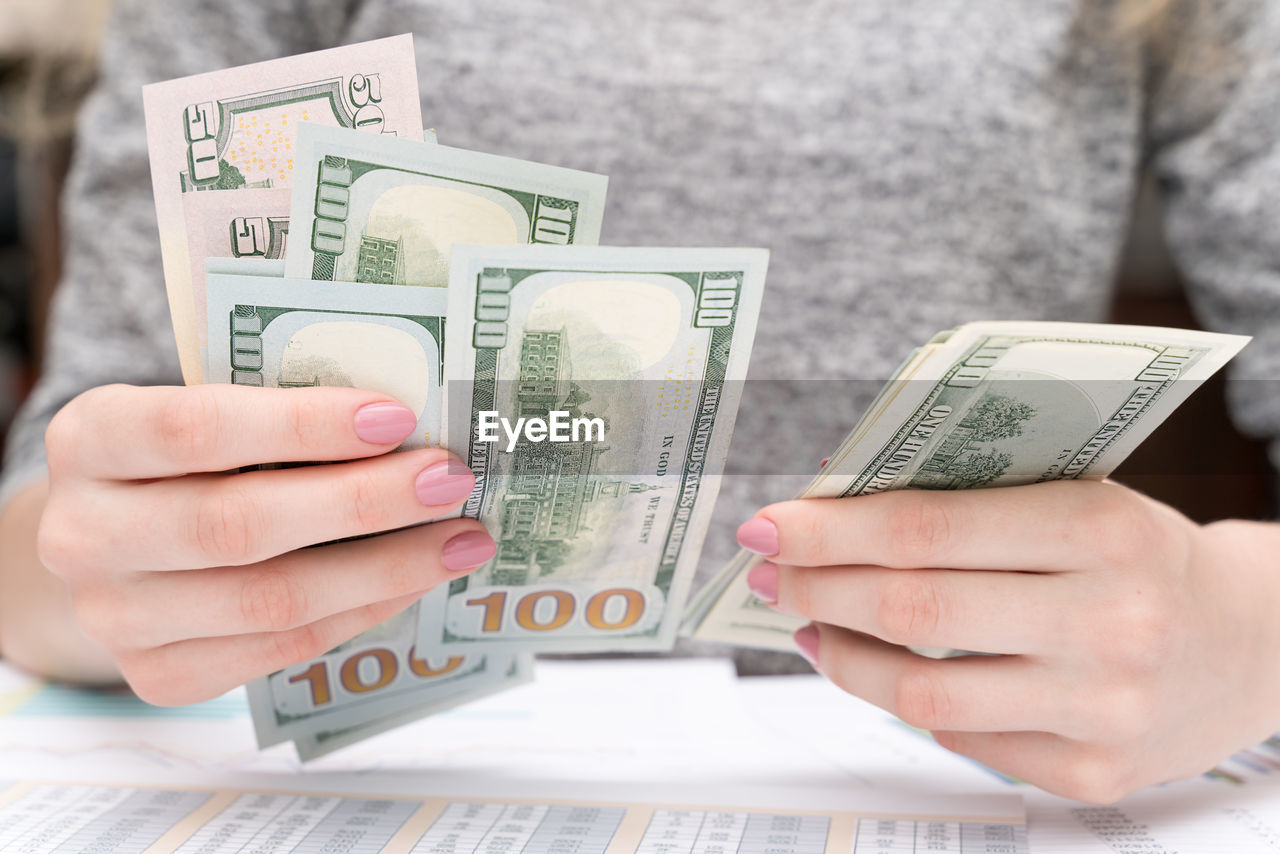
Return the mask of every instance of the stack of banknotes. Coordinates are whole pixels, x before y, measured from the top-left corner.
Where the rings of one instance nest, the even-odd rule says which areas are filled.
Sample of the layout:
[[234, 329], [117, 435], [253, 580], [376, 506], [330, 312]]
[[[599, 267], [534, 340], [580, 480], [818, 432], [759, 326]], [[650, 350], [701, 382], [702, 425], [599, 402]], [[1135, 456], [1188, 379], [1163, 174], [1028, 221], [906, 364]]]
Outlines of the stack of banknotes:
[[[1249, 341], [1248, 337], [1175, 329], [1095, 324], [1003, 321], [970, 323], [939, 335], [910, 355], [799, 497], [846, 497], [900, 489], [956, 489], [1022, 485], [1057, 479], [1106, 477], [1205, 380], [1223, 366]], [[793, 650], [792, 634], [804, 623], [768, 608], [748, 590], [745, 575], [762, 559], [743, 549], [687, 604], [682, 631], [698, 639], [775, 650]]]
[[[605, 176], [448, 147], [423, 128], [412, 39], [406, 35], [150, 85], [143, 94], [167, 291], [185, 380], [265, 387], [348, 386], [384, 391], [416, 410], [419, 425], [403, 449], [446, 446], [472, 467], [478, 482], [461, 513], [484, 522], [499, 545], [490, 564], [433, 592], [402, 614], [320, 657], [270, 675], [248, 686], [260, 746], [292, 740], [304, 760], [529, 679], [534, 653], [670, 650], [679, 633], [755, 646], [790, 648], [790, 622], [756, 603], [741, 580], [752, 561], [742, 554], [685, 607], [722, 474], [756, 327], [768, 256], [763, 249], [599, 248], [606, 184]], [[1244, 345], [1238, 337], [1180, 331], [1067, 324], [973, 323], [937, 338], [911, 356], [804, 495], [852, 495], [892, 488], [956, 488], [1105, 475], [1193, 389]], [[565, 441], [510, 426], [558, 418]]]

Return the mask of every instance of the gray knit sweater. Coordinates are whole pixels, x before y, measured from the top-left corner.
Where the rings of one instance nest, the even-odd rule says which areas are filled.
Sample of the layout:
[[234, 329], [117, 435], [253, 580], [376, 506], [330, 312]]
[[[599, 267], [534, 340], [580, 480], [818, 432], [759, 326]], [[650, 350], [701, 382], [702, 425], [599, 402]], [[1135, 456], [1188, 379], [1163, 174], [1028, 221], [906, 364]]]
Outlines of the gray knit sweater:
[[[104, 382], [180, 382], [162, 280], [140, 98], [143, 83], [406, 31], [414, 32], [425, 122], [448, 144], [606, 173], [611, 179], [603, 242], [617, 244], [766, 246], [773, 251], [760, 326], [722, 498], [704, 553], [704, 572], [734, 551], [732, 528], [762, 503], [788, 496], [851, 426], [875, 387], [910, 349], [940, 329], [982, 317], [1103, 321], [1140, 167], [1152, 163], [1166, 191], [1168, 237], [1206, 327], [1256, 336], [1234, 366], [1238, 379], [1280, 378], [1280, 4], [1268, 0], [1177, 0], [1167, 28], [1141, 33], [1118, 29], [1110, 0], [534, 0], [278, 0], [274, 3], [120, 0], [105, 48], [101, 83], [83, 111], [66, 202], [67, 272], [56, 299], [46, 372], [11, 434], [0, 500], [43, 472], [42, 434], [50, 416], [74, 395]], [[1280, 437], [1280, 401], [1273, 383], [1237, 383], [1233, 411], [1241, 429]]]

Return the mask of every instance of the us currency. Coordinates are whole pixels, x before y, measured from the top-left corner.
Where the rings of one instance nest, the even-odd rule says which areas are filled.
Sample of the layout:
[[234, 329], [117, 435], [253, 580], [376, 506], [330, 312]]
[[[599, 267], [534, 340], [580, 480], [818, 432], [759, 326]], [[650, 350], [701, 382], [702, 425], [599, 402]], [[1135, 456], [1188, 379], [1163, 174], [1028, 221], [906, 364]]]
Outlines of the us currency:
[[[182, 201], [191, 273], [191, 284], [202, 364], [207, 347], [207, 302], [205, 290], [205, 265], [210, 258], [255, 258], [284, 260], [287, 249], [291, 192], [287, 187], [241, 189], [235, 192], [214, 191], [183, 194]], [[435, 144], [437, 136], [432, 129], [423, 130], [424, 142]]]
[[[448, 293], [450, 326], [445, 363], [448, 392], [446, 444], [469, 464], [478, 481], [462, 513], [482, 521], [498, 542], [496, 557], [480, 570], [429, 593], [421, 608], [420, 649], [447, 652], [660, 650], [671, 646], [717, 492], [753, 340], [764, 282], [768, 252], [751, 249], [652, 249], [528, 246], [469, 246], [454, 248]], [[483, 423], [553, 423], [560, 416], [584, 427], [565, 428], [562, 442], [531, 427], [518, 436], [486, 434]]]
[[[280, 264], [252, 259], [211, 259], [208, 264], [209, 381], [264, 387], [341, 386], [381, 391], [409, 406], [418, 417], [417, 427], [401, 448], [420, 448], [439, 444], [442, 418], [445, 293], [434, 289], [415, 289], [333, 282], [318, 290], [314, 282], [284, 278], [267, 281], [262, 277]], [[241, 269], [242, 275], [217, 271]]]
[[[315, 730], [293, 738], [295, 746], [302, 761], [308, 761], [398, 727], [411, 723], [428, 715], [441, 713], [457, 707], [530, 682], [533, 678], [533, 656], [519, 654], [510, 656], [496, 655], [485, 656], [481, 660], [489, 672], [482, 678], [471, 675], [458, 691], [450, 692], [423, 692], [424, 700], [420, 705], [411, 705], [397, 711], [371, 718], [363, 717], [353, 724]], [[467, 660], [456, 656], [446, 658], [445, 667], [453, 666], [453, 662]]]
[[281, 188], [255, 188], [233, 192], [214, 191], [184, 194], [181, 201], [186, 232], [190, 274], [189, 278], [198, 332], [197, 340], [202, 364], [207, 350], [207, 301], [205, 281], [207, 260], [221, 258], [253, 258], [282, 261], [286, 252], [289, 224], [289, 190]]
[[[938, 336], [906, 362], [800, 497], [846, 497], [900, 489], [955, 489], [1020, 485], [1059, 479], [1099, 479], [1108, 475], [1202, 383], [1220, 369], [1249, 341], [1246, 337], [1176, 329], [1072, 323], [986, 322], [969, 324]], [[749, 591], [745, 574], [763, 559], [742, 550], [691, 603], [682, 631], [698, 639], [780, 650], [793, 650], [792, 633], [805, 623], [772, 610]]]
[[[439, 441], [445, 293], [434, 289], [336, 283], [317, 290], [315, 283], [269, 278], [281, 263], [244, 258], [208, 261], [209, 381], [262, 387], [349, 386], [386, 392], [415, 410], [419, 425], [402, 447], [422, 447]], [[509, 656], [419, 654], [416, 639], [419, 622], [417, 605], [318, 658], [269, 675], [249, 686], [250, 702], [260, 747], [292, 738], [306, 755], [318, 755], [376, 732], [520, 682], [528, 678], [529, 662]]]
[[304, 121], [361, 129], [373, 136], [394, 134], [413, 139], [422, 139], [422, 120], [411, 36], [405, 35], [157, 83], [142, 88], [148, 144], [166, 284], [184, 378], [189, 383], [200, 382], [199, 334], [182, 199], [185, 193], [289, 187], [293, 182], [297, 128]]
[[444, 287], [449, 283], [450, 248], [456, 244], [512, 244], [516, 243], [591, 244], [598, 243], [607, 185], [605, 176], [436, 145], [365, 135], [338, 128], [307, 125], [299, 133], [298, 177], [290, 214], [295, 236], [285, 267], [291, 278]]
[[315, 659], [293, 665], [247, 685], [259, 748], [293, 739], [301, 751], [303, 741], [312, 740], [315, 755], [360, 739], [347, 739], [358, 734], [365, 737], [518, 683], [525, 663], [512, 656], [418, 656], [412, 642], [418, 618], [416, 605]]

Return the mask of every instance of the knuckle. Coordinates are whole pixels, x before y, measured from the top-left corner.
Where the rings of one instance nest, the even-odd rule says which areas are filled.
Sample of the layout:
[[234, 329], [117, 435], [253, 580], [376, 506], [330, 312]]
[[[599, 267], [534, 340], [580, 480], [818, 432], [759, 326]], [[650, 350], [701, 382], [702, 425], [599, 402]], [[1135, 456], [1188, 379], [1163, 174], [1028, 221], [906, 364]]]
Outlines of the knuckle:
[[325, 632], [314, 623], [286, 631], [269, 634], [269, 652], [270, 670], [281, 669], [316, 657], [324, 653], [332, 646]]
[[908, 571], [891, 575], [884, 583], [877, 607], [877, 617], [882, 639], [900, 645], [926, 642], [935, 638], [944, 618], [944, 607], [943, 598], [936, 584], [924, 578], [912, 574]]
[[803, 567], [778, 566], [778, 590], [779, 604], [789, 612], [804, 616], [813, 616], [812, 584], [810, 584], [811, 574]]
[[44, 439], [49, 468], [52, 476], [58, 476], [63, 470], [74, 472], [78, 467], [85, 436], [101, 429], [96, 422], [102, 421], [102, 414], [118, 407], [121, 393], [134, 389], [122, 384], [110, 384], [89, 389], [73, 398], [56, 412], [46, 428]]
[[1150, 531], [1152, 520], [1147, 508], [1135, 495], [1121, 488], [1093, 493], [1094, 497], [1084, 508], [1082, 523], [1076, 530], [1083, 536], [1104, 564], [1116, 567], [1134, 567], [1150, 556], [1150, 543], [1155, 532]]
[[124, 679], [137, 697], [147, 703], [156, 706], [177, 706], [199, 701], [206, 698], [194, 694], [184, 680], [174, 678], [172, 674], [155, 660], [155, 656], [142, 655], [118, 656], [117, 664]]
[[1133, 789], [1131, 772], [1119, 758], [1109, 754], [1091, 751], [1067, 760], [1062, 764], [1062, 784], [1060, 793], [1077, 800], [1097, 804], [1110, 804], [1121, 799]]
[[930, 565], [946, 548], [951, 538], [952, 524], [949, 511], [935, 496], [922, 492], [903, 491], [895, 494], [886, 521], [887, 549], [889, 562], [898, 567], [918, 567]]
[[383, 560], [379, 575], [386, 585], [386, 598], [394, 598], [420, 592], [430, 588], [431, 583], [423, 568], [420, 551], [414, 545], [414, 541], [404, 537], [403, 542], [397, 541]]
[[289, 402], [286, 419], [289, 432], [297, 449], [304, 455], [310, 452], [320, 452], [326, 445], [325, 419], [317, 402], [306, 395], [295, 395]]
[[81, 410], [85, 405], [83, 399], [99, 390], [95, 389], [85, 393], [74, 399], [59, 410], [53, 417], [46, 428], [44, 439], [48, 465], [51, 477], [57, 477], [64, 471], [74, 471], [77, 457], [77, 452], [80, 444], [76, 437], [83, 431]]
[[289, 573], [275, 569], [265, 569], [253, 573], [246, 579], [241, 592], [241, 608], [242, 616], [248, 625], [259, 631], [284, 631], [306, 622], [308, 608], [305, 588]]
[[191, 387], [180, 395], [176, 395], [168, 405], [158, 409], [154, 417], [153, 436], [158, 450], [168, 459], [193, 471], [201, 469], [216, 450], [220, 428], [219, 410], [212, 395], [200, 387]]
[[388, 504], [387, 491], [372, 472], [353, 472], [345, 482], [340, 491], [339, 501], [344, 506], [349, 517], [362, 532], [372, 532], [385, 530], [392, 526]]
[[152, 678], [146, 667], [139, 664], [121, 659], [117, 661], [122, 677], [137, 698], [151, 705], [159, 706], [168, 705], [160, 694], [165, 685], [165, 680]]
[[1148, 673], [1156, 671], [1167, 658], [1176, 633], [1176, 622], [1171, 608], [1159, 601], [1160, 595], [1149, 592], [1141, 596], [1130, 597], [1117, 608], [1109, 645], [1113, 658], [1131, 672]]
[[783, 552], [787, 561], [803, 565], [818, 565], [832, 562], [828, 559], [828, 533], [827, 526], [821, 514], [810, 512], [791, 512], [773, 508], [774, 516], [772, 520], [782, 533], [783, 541]]
[[947, 690], [932, 668], [922, 664], [905, 667], [898, 676], [894, 688], [894, 711], [905, 723], [921, 729], [932, 730], [950, 730], [953, 716], [952, 700]]
[[80, 590], [72, 598], [72, 608], [76, 623], [85, 636], [110, 650], [123, 646], [122, 640], [129, 635], [129, 621], [123, 614], [122, 604], [111, 597], [104, 596], [101, 591], [88, 591]]
[[265, 538], [264, 521], [261, 508], [247, 493], [237, 487], [221, 487], [213, 489], [198, 501], [193, 518], [195, 545], [199, 552], [217, 564], [234, 565], [248, 563], [259, 553]]
[[84, 544], [87, 538], [77, 533], [75, 526], [69, 523], [69, 517], [62, 508], [62, 503], [51, 499], [44, 510], [37, 528], [36, 537], [37, 557], [50, 572], [66, 580], [76, 577], [86, 558]]

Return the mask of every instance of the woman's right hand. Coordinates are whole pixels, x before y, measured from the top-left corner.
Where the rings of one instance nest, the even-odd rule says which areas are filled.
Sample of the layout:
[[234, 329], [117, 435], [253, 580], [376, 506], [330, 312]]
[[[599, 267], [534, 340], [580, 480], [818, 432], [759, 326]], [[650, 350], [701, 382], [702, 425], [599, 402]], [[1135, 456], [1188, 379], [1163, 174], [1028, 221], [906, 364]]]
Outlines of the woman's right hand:
[[[418, 525], [454, 511], [471, 492], [475, 478], [454, 456], [435, 448], [390, 454], [416, 427], [413, 411], [380, 393], [341, 388], [260, 389], [227, 385], [141, 388], [114, 384], [82, 393], [57, 414], [46, 433], [51, 487], [37, 536], [41, 561], [71, 589], [77, 621], [87, 635], [105, 646], [138, 696], [155, 704], [184, 704], [208, 699], [247, 681], [316, 656], [399, 612], [437, 585], [485, 563], [496, 552], [493, 540], [477, 521], [460, 518]], [[267, 463], [348, 460], [342, 464], [230, 473], [241, 467]], [[384, 536], [306, 548], [315, 544], [403, 528]]]

